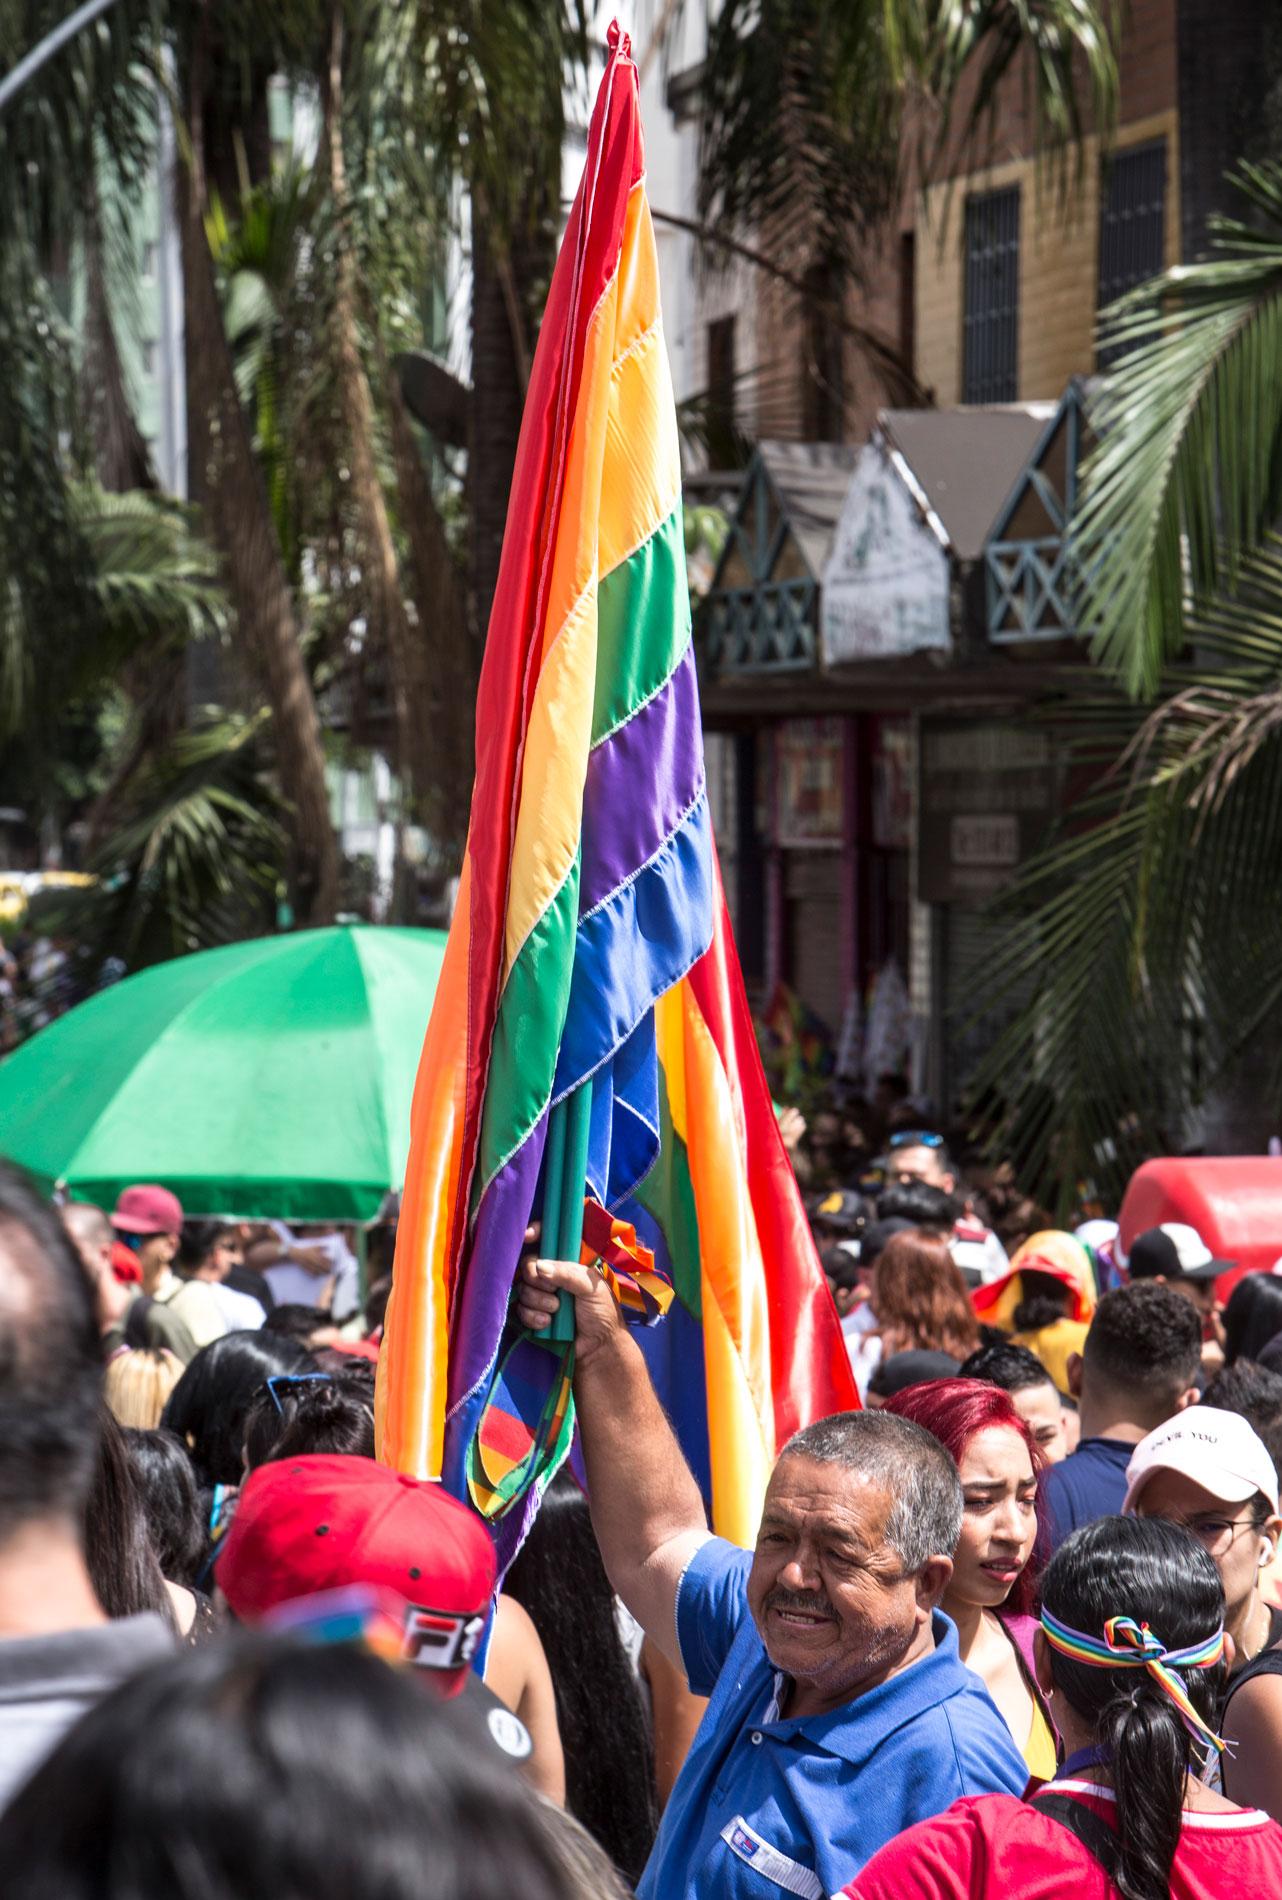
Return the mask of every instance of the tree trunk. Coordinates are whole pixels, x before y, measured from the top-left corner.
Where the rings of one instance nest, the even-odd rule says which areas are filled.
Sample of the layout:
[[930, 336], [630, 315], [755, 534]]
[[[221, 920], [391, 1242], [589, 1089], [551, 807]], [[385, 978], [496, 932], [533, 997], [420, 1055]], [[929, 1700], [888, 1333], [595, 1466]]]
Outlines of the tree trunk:
[[85, 292], [84, 355], [81, 379], [86, 422], [93, 446], [95, 474], [103, 488], [118, 494], [132, 489], [155, 490], [156, 482], [146, 442], [139, 431], [130, 403], [109, 303], [102, 248], [102, 237], [97, 186], [91, 172], [86, 188], [89, 201], [85, 227]]
[[482, 191], [472, 186], [472, 299], [471, 303], [472, 401], [468, 472], [473, 606], [476, 626], [486, 629], [496, 584], [512, 475], [537, 327], [555, 258], [561, 155], [559, 139], [532, 153], [524, 192], [509, 230], [500, 229], [488, 211]]
[[398, 816], [397, 885], [403, 884], [401, 839], [407, 817], [421, 822], [431, 760], [432, 726], [421, 692], [422, 669], [413, 650], [420, 636], [411, 628], [402, 593], [398, 561], [376, 459], [373, 403], [359, 344], [357, 281], [343, 143], [343, 12], [340, 0], [332, 0], [328, 60], [323, 87], [323, 135], [335, 221], [337, 251], [332, 316], [338, 388], [353, 499], [357, 513], [362, 573], [366, 587], [370, 635], [386, 655], [392, 703], [396, 770], [400, 785], [401, 811]]
[[489, 232], [479, 194], [473, 194], [471, 312], [472, 397], [467, 479], [473, 611], [477, 627], [486, 629], [497, 578], [523, 404], [507, 303], [494, 254], [495, 237]]
[[388, 400], [399, 516], [409, 541], [413, 600], [417, 624], [411, 646], [414, 663], [410, 692], [417, 716], [428, 722], [433, 735], [431, 793], [433, 829], [441, 846], [461, 860], [467, 829], [474, 762], [474, 711], [480, 651], [468, 616], [463, 579], [456, 565], [417, 442], [395, 367], [389, 363], [376, 321], [372, 324], [381, 381]]
[[266, 491], [237, 394], [204, 226], [205, 194], [201, 113], [208, 54], [201, 49], [209, 18], [208, 4], [197, 30], [190, 85], [190, 138], [179, 197], [186, 320], [189, 432], [193, 492], [204, 501], [210, 534], [224, 559], [238, 636], [271, 706], [274, 742], [282, 791], [293, 808], [294, 910], [299, 923], [319, 924], [332, 921], [338, 903], [339, 859], [329, 808], [320, 723]]

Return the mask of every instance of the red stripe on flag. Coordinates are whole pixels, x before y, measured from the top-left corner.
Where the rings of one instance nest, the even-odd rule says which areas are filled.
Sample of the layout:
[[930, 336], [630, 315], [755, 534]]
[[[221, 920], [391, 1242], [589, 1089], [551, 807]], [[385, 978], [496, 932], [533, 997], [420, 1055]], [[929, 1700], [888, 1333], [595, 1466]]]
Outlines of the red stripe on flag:
[[765, 1275], [769, 1305], [775, 1441], [779, 1449], [799, 1427], [837, 1411], [858, 1409], [859, 1403], [844, 1339], [774, 1113], [745, 992], [718, 867], [713, 941], [707, 953], [693, 968], [687, 981], [742, 1106], [748, 1183]]

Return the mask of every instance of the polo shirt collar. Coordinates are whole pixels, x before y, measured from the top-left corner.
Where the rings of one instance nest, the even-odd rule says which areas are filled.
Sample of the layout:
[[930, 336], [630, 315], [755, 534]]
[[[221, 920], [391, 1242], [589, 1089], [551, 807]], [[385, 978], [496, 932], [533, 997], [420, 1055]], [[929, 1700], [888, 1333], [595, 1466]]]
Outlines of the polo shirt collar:
[[967, 1687], [969, 1674], [960, 1660], [956, 1627], [946, 1615], [938, 1611], [931, 1614], [935, 1648], [915, 1663], [841, 1707], [819, 1715], [785, 1719], [763, 1724], [782, 1740], [801, 1738], [857, 1767], [869, 1758], [891, 1733]]

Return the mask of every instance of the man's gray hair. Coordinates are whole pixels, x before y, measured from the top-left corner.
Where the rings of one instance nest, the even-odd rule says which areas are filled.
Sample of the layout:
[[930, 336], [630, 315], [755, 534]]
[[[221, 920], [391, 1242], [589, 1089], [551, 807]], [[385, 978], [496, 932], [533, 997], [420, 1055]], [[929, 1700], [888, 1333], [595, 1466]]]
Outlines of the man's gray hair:
[[893, 1500], [884, 1535], [899, 1555], [908, 1574], [916, 1574], [932, 1556], [952, 1556], [960, 1534], [964, 1499], [955, 1462], [938, 1440], [918, 1424], [883, 1410], [837, 1413], [801, 1429], [785, 1445], [780, 1456], [801, 1455], [820, 1463], [839, 1466], [883, 1487]]

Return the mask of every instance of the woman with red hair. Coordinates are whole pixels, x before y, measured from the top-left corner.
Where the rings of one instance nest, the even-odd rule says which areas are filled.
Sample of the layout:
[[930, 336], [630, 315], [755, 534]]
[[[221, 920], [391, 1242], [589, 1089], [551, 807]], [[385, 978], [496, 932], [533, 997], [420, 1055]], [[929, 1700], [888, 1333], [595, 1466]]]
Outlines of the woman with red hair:
[[983, 1680], [1035, 1778], [1049, 1780], [1057, 1763], [1057, 1737], [1035, 1677], [1032, 1648], [1042, 1547], [1037, 1507], [1039, 1479], [1046, 1461], [1008, 1393], [978, 1380], [946, 1379], [911, 1387], [888, 1401], [886, 1408], [919, 1424], [941, 1442], [958, 1467], [964, 1502], [962, 1529], [954, 1557], [954, 1569], [941, 1606], [957, 1627], [961, 1660]]

